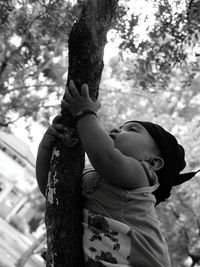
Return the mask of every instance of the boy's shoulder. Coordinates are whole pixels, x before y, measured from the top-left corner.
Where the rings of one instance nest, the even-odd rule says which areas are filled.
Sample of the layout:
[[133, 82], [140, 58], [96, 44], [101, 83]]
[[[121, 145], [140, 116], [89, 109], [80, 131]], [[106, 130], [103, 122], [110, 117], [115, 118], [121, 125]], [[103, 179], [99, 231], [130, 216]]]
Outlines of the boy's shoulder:
[[93, 167], [86, 167], [88, 168], [84, 168], [82, 176], [82, 188], [83, 196], [87, 196], [90, 193], [94, 192], [97, 187], [99, 182], [100, 182], [101, 178], [99, 174], [97, 173]]

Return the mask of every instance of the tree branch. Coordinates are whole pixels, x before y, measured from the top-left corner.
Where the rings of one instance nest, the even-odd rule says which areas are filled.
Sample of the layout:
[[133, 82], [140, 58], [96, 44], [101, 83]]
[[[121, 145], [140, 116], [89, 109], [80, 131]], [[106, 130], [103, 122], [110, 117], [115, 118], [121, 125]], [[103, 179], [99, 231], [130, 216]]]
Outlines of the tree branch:
[[32, 109], [21, 114], [19, 114], [19, 115], [16, 119], [12, 120], [8, 118], [6, 119], [9, 121], [5, 122], [0, 122], [0, 127], [8, 127], [10, 125], [15, 123], [24, 117], [30, 116], [30, 118], [33, 114], [33, 110], [34, 111], [41, 109], [41, 108], [48, 109], [52, 107], [53, 108], [60, 107], [60, 104], [52, 105], [45, 105], [43, 101], [39, 106], [37, 105], [38, 106], [34, 106], [31, 108]]
[[30, 30], [35, 21], [39, 19], [40, 17], [44, 16], [44, 14], [48, 13], [50, 5], [51, 5], [51, 1], [50, 0], [47, 6], [46, 5], [46, 10], [37, 16], [33, 18], [33, 19], [28, 25], [26, 29], [26, 33], [22, 36], [22, 41], [19, 47], [16, 49], [5, 53], [5, 56], [3, 61], [0, 67], [0, 80], [7, 66], [9, 61], [11, 60], [13, 56], [19, 53], [20, 53], [21, 49], [25, 46], [27, 39], [30, 33]]

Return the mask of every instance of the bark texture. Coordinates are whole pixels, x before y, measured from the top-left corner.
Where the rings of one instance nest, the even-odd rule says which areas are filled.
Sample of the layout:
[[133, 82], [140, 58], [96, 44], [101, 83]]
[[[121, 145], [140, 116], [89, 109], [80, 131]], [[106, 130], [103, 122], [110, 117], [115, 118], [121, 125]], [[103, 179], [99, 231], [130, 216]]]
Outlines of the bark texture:
[[[47, 255], [47, 267], [79, 267], [84, 266], [84, 261], [82, 247], [82, 237], [83, 231], [81, 222], [82, 218], [81, 176], [84, 165], [84, 152], [80, 144], [70, 148], [66, 146], [62, 141], [55, 146], [52, 157], [49, 175], [49, 180], [47, 188], [47, 194], [46, 213], [45, 218], [47, 230], [47, 244], [48, 248]], [[92, 99], [97, 99], [98, 93], [99, 85], [103, 68], [103, 53], [106, 42], [106, 36], [111, 24], [117, 6], [118, 0], [86, 0], [84, 4], [79, 20], [75, 23], [71, 31], [69, 39], [69, 64], [67, 85], [70, 79], [73, 79], [79, 89], [82, 84], [86, 82], [89, 86]], [[74, 129], [75, 122], [70, 114], [65, 112], [61, 111], [62, 116], [61, 121], [70, 129]]]

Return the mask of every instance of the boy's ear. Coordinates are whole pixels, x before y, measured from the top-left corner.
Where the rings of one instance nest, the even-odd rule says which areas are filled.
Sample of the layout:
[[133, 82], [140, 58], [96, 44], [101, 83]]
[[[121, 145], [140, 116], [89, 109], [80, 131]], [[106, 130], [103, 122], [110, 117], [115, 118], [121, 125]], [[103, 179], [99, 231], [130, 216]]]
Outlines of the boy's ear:
[[164, 161], [161, 157], [155, 156], [153, 156], [149, 161], [150, 164], [153, 170], [156, 171], [160, 170], [164, 165]]

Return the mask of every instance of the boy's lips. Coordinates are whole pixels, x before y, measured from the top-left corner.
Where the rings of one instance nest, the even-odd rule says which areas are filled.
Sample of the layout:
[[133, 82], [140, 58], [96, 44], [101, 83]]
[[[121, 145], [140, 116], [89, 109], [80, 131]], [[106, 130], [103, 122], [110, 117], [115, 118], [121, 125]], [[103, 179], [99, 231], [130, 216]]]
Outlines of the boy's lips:
[[114, 141], [116, 137], [116, 134], [114, 133], [109, 133], [109, 135]]

